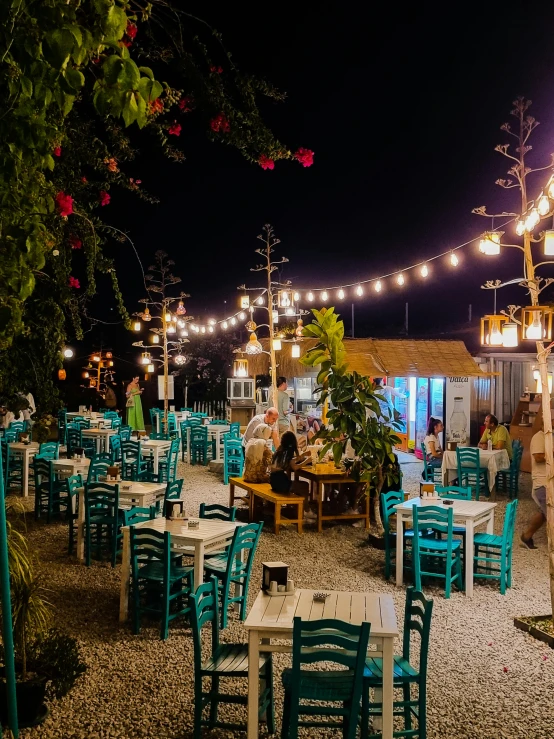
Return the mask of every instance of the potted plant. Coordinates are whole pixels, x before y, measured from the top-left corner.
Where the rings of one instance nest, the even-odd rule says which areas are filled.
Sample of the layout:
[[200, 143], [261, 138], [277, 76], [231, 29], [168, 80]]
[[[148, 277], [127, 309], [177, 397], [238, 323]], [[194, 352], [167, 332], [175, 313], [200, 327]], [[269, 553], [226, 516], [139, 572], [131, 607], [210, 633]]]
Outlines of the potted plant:
[[52, 426], [56, 424], [56, 420], [51, 414], [43, 414], [33, 423], [32, 430], [33, 440], [38, 443], [42, 443], [47, 442], [50, 438]]
[[[69, 691], [77, 679], [86, 669], [80, 659], [77, 641], [52, 627], [52, 609], [46, 599], [41, 580], [34, 569], [26, 538], [12, 524], [8, 524], [8, 540], [11, 584], [12, 618], [17, 681], [17, 705], [19, 726], [23, 728], [40, 724], [47, 715], [45, 700], [49, 697], [62, 697]], [[5, 681], [0, 679], [0, 720], [4, 725], [7, 721], [7, 701]], [[3, 651], [0, 645], [0, 665], [3, 670]]]
[[312, 310], [315, 320], [303, 329], [303, 336], [317, 339], [317, 343], [299, 360], [306, 366], [320, 367], [317, 379], [320, 393], [318, 404], [325, 406], [330, 401], [332, 407], [327, 414], [327, 425], [314, 436], [324, 441], [320, 458], [331, 448], [336, 465], [340, 463], [349, 442], [353, 453], [344, 463], [351, 477], [363, 486], [364, 491], [373, 498], [374, 515], [379, 534], [374, 543], [378, 546], [384, 545], [382, 534], [383, 530], [380, 512], [380, 493], [386, 482], [388, 486], [400, 485], [400, 474], [393, 448], [401, 442], [394, 430], [400, 428], [393, 411], [383, 397], [375, 392], [376, 387], [369, 377], [347, 370], [344, 342], [344, 325], [332, 309]]

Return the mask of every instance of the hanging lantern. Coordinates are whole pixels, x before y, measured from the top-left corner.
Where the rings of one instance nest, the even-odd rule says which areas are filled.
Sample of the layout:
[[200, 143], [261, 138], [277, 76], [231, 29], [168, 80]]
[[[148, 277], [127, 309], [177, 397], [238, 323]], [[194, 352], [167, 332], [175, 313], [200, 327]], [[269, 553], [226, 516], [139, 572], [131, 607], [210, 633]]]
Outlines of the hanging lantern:
[[172, 324], [167, 326], [167, 332], [168, 334], [172, 334], [176, 333], [176, 327]]
[[250, 332], [255, 331], [257, 327], [256, 323], [254, 321], [250, 320], [245, 324], [245, 328]]
[[159, 344], [160, 339], [158, 334], [154, 333], [151, 338], [152, 343], [155, 344]]
[[522, 309], [522, 338], [530, 340], [545, 340], [550, 342], [552, 339], [552, 329], [553, 309], [545, 306], [532, 306]]
[[100, 362], [101, 358], [100, 355], [96, 355], [98, 354], [94, 355], [93, 354], [92, 361], [96, 362]]
[[84, 379], [88, 379], [90, 376], [88, 371], [83, 372], [83, 375], [82, 375]]
[[[533, 369], [533, 376], [536, 383], [536, 387], [535, 392], [538, 394], [542, 394], [542, 383], [540, 375], [540, 371], [537, 369]], [[547, 373], [548, 389], [550, 394], [552, 393], [553, 379], [553, 375], [552, 371]]]
[[479, 242], [479, 249], [483, 254], [490, 255], [496, 255], [500, 254], [500, 242], [503, 232], [491, 231], [493, 232], [485, 232]]
[[293, 302], [293, 295], [290, 290], [279, 290], [277, 295], [278, 305], [280, 307], [286, 308], [292, 306]]
[[114, 364], [113, 360], [109, 360], [108, 363], [108, 367], [113, 367], [114, 365]]
[[275, 324], [277, 324], [279, 320], [279, 315], [277, 310], [272, 310], [272, 322]]
[[180, 300], [177, 307], [176, 312], [177, 315], [185, 315], [186, 313], [186, 309], [182, 300]]
[[244, 378], [248, 377], [248, 359], [235, 359], [233, 363], [233, 376], [237, 378]]
[[509, 320], [506, 316], [500, 315], [485, 315], [481, 320], [481, 345], [486, 346], [503, 346], [503, 338], [502, 327]]
[[112, 352], [106, 352], [105, 354], [105, 358], [110, 359], [111, 359], [113, 355], [112, 356]]
[[146, 307], [143, 312], [141, 316], [143, 321], [147, 322], [151, 321], [152, 316], [151, 315], [148, 307]]
[[245, 349], [245, 353], [251, 355], [255, 355], [260, 354], [263, 350], [261, 343], [257, 339], [256, 333], [252, 332], [250, 335], [249, 340], [246, 345]]
[[539, 198], [537, 204], [537, 209], [540, 216], [546, 216], [550, 210], [550, 203], [549, 199], [546, 195], [542, 194]]
[[250, 306], [250, 300], [249, 295], [241, 295], [239, 299], [239, 305], [240, 309], [245, 310], [249, 308]]
[[299, 358], [301, 353], [301, 348], [299, 344], [295, 342], [292, 344], [291, 353], [291, 357], [294, 358]]
[[185, 356], [181, 354], [177, 354], [174, 358], [174, 362], [179, 366], [181, 366], [185, 364], [187, 360]]
[[278, 351], [280, 351], [282, 347], [282, 343], [280, 338], [274, 338], [272, 341], [272, 346], [273, 350]]
[[514, 322], [508, 321], [502, 325], [502, 331], [503, 347], [517, 347], [519, 342], [518, 331], [518, 325]]
[[546, 230], [544, 233], [544, 254], [548, 256], [554, 256], [554, 230]]
[[141, 322], [139, 321], [135, 321], [133, 324], [133, 330], [136, 332], [140, 332], [141, 330]]
[[146, 365], [150, 363], [150, 358], [151, 360], [150, 354], [147, 352], [143, 352], [141, 356], [141, 362], [139, 362], [143, 365]]
[[58, 370], [58, 380], [62, 381], [66, 380], [66, 370], [62, 368]]
[[297, 323], [297, 327], [295, 331], [296, 336], [300, 336], [299, 337], [303, 335], [303, 321], [302, 319], [298, 319]]
[[151, 363], [147, 365], [147, 373], [152, 373], [155, 371], [155, 367], [153, 363]]

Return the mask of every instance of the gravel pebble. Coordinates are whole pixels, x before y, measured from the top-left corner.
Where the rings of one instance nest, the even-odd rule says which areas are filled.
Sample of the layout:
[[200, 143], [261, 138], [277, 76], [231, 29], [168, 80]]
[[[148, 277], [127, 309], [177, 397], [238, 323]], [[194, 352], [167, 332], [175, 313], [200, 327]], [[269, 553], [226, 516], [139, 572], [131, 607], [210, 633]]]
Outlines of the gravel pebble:
[[[191, 736], [193, 697], [192, 641], [186, 623], [171, 624], [169, 640], [159, 641], [157, 624], [147, 625], [137, 637], [118, 623], [119, 569], [96, 563], [89, 569], [66, 556], [67, 528], [62, 524], [29, 523], [29, 540], [36, 549], [59, 625], [79, 639], [88, 670], [68, 696], [51, 704], [49, 717], [39, 728], [21, 731], [20, 736], [50, 739], [115, 739], [132, 738], [184, 739]], [[514, 548], [513, 587], [502, 597], [496, 583], [476, 582], [472, 601], [455, 591], [447, 601], [441, 588], [425, 587], [426, 593], [435, 599], [429, 660], [428, 699], [428, 739], [551, 739], [554, 735], [554, 713], [550, 707], [554, 678], [554, 653], [547, 646], [513, 627], [513, 616], [550, 613], [550, 604], [545, 529], [535, 537], [538, 552]], [[252, 577], [250, 603], [255, 599], [263, 560], [286, 560], [297, 586], [392, 593], [401, 625], [406, 592], [383, 578], [384, 553], [366, 546], [366, 531], [352, 526], [328, 526], [320, 536], [308, 525], [303, 536], [286, 527], [276, 538], [268, 528], [262, 535]], [[228, 503], [228, 492], [219, 479], [205, 468], [181, 465], [187, 512], [196, 512], [201, 501]], [[291, 662], [288, 654], [274, 654], [277, 729], [280, 733], [283, 694], [279, 674]], [[524, 473], [515, 536], [536, 508], [530, 497], [530, 477]], [[421, 475], [420, 463], [403, 464], [405, 490], [416, 492]], [[222, 639], [232, 642], [247, 641], [246, 631], [234, 615]], [[219, 710], [227, 720], [245, 721], [245, 707], [229, 705]], [[501, 531], [506, 501], [500, 498], [495, 521], [496, 532]], [[238, 733], [215, 730], [210, 737], [232, 737]], [[306, 736], [327, 736], [320, 730], [303, 730]], [[247, 692], [244, 680], [238, 689]]]

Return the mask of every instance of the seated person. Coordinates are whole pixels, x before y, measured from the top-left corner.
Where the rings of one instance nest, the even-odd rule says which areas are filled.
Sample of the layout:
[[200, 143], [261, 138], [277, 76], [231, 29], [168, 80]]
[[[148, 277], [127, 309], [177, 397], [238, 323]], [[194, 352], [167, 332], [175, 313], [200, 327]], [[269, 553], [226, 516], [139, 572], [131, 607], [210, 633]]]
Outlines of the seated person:
[[439, 419], [435, 418], [431, 416], [428, 423], [427, 434], [424, 441], [427, 463], [433, 467], [441, 467], [442, 463], [443, 453], [438, 435], [443, 431], [444, 427], [443, 422]]
[[311, 460], [311, 456], [308, 452], [300, 454], [298, 450], [298, 442], [295, 434], [289, 431], [284, 433], [281, 439], [280, 446], [274, 454], [271, 467], [270, 481], [272, 491], [279, 493], [287, 493], [291, 491], [292, 483], [290, 476], [291, 472], [299, 469]]
[[243, 481], [253, 483], [268, 483], [270, 478], [269, 471], [272, 461], [272, 454], [267, 444], [272, 435], [272, 429], [269, 425], [262, 423], [255, 428], [252, 438], [247, 443], [245, 449], [245, 461], [243, 473]]
[[498, 419], [493, 414], [488, 414], [485, 418], [485, 430], [478, 445], [481, 449], [487, 449], [488, 441], [491, 440], [493, 449], [506, 449], [510, 460], [512, 459], [512, 442], [508, 431], [505, 426], [499, 425]]
[[307, 419], [307, 440], [309, 444], [313, 438], [324, 426], [321, 420], [316, 418], [313, 416], [309, 416]]

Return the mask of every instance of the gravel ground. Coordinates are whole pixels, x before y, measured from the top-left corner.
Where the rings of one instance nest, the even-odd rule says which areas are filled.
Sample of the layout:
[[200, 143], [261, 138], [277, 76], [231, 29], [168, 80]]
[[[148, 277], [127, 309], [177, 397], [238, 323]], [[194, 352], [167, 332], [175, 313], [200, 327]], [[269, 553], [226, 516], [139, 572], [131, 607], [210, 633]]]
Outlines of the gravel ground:
[[[88, 569], [65, 556], [66, 528], [63, 524], [29, 524], [29, 539], [38, 552], [58, 624], [80, 640], [88, 671], [65, 699], [51, 705], [50, 716], [39, 729], [21, 731], [21, 736], [54, 739], [95, 739], [113, 737], [146, 737], [185, 739], [192, 736], [193, 672], [191, 634], [186, 624], [170, 626], [170, 638], [164, 643], [159, 640], [157, 627], [146, 628], [135, 637], [128, 626], [121, 628], [118, 623], [119, 569], [97, 564]], [[477, 583], [472, 601], [456, 591], [448, 601], [439, 588], [425, 588], [435, 598], [429, 662], [428, 701], [428, 739], [551, 739], [554, 735], [554, 713], [550, 705], [554, 680], [554, 651], [512, 626], [514, 615], [550, 613], [545, 530], [536, 535], [537, 551], [514, 549], [514, 585], [505, 596], [500, 596], [497, 583]], [[263, 560], [282, 560], [289, 563], [296, 586], [392, 593], [400, 624], [403, 617], [404, 591], [383, 580], [383, 553], [365, 546], [365, 530], [351, 526], [330, 526], [319, 536], [309, 526], [303, 536], [285, 528], [277, 538], [267, 530], [262, 536], [253, 573], [250, 601], [254, 601]], [[184, 468], [186, 509], [194, 513], [201, 501], [227, 503], [227, 491], [218, 478], [202, 467]], [[534, 510], [528, 475], [524, 475], [518, 515], [517, 533]], [[276, 654], [274, 660], [277, 728], [280, 732], [282, 697], [279, 674], [289, 662], [289, 656]], [[405, 490], [416, 492], [421, 470], [420, 463], [403, 464]], [[223, 639], [233, 642], [247, 640], [245, 628], [233, 617]], [[245, 721], [245, 707], [230, 706], [222, 708], [222, 716]], [[499, 500], [495, 529], [500, 532], [504, 516], [505, 500]], [[235, 734], [215, 730], [210, 736], [225, 737]], [[303, 730], [311, 736], [323, 736], [323, 732]]]

